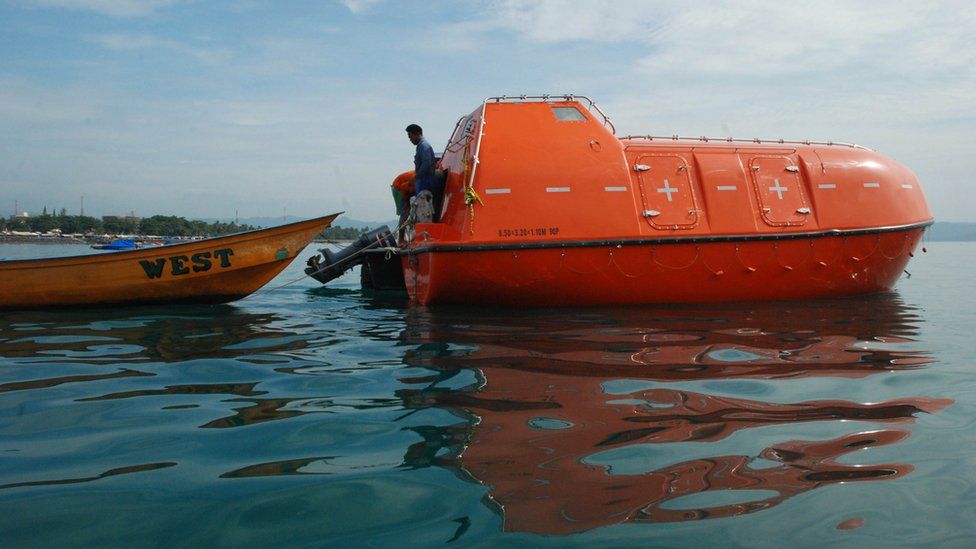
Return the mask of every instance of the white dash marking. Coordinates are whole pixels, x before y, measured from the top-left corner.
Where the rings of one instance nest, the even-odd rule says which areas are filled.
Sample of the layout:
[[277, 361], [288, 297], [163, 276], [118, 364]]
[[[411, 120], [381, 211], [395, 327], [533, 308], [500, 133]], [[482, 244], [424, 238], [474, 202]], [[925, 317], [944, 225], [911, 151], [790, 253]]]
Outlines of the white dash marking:
[[909, 184], [903, 184], [900, 186], [904, 189], [913, 189], [913, 185]]
[[570, 192], [570, 187], [547, 187], [546, 190], [547, 193], [557, 193]]
[[862, 185], [866, 188], [878, 188], [880, 187], [880, 183], [874, 182], [867, 182]]
[[830, 183], [828, 184], [820, 184], [817, 186], [821, 189], [836, 189], [836, 184]]
[[737, 186], [735, 185], [719, 185], [715, 188], [720, 191], [733, 191], [737, 190]]
[[623, 186], [605, 186], [604, 188], [605, 192], [625, 192], [628, 190], [627, 187]]
[[511, 194], [511, 188], [487, 188], [485, 191], [487, 195], [504, 194]]

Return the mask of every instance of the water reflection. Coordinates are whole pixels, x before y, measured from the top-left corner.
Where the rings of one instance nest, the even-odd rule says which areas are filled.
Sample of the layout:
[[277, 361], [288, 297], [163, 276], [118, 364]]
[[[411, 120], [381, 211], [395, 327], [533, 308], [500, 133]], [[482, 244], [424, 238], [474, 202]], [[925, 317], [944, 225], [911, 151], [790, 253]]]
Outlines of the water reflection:
[[175, 462], [163, 462], [159, 463], [152, 463], [121, 467], [109, 470], [94, 476], [86, 477], [45, 480], [29, 481], [4, 484], [0, 484], [0, 489], [18, 488], [36, 486], [45, 486], [71, 484], [86, 483], [113, 476], [165, 469], [177, 465]]
[[[504, 530], [563, 535], [622, 522], [664, 522], [735, 516], [771, 508], [798, 494], [831, 484], [900, 478], [914, 470], [910, 463], [846, 465], [837, 460], [856, 451], [897, 444], [911, 435], [907, 428], [876, 427], [911, 424], [922, 414], [938, 412], [952, 401], [922, 396], [876, 399], [870, 379], [873, 374], [920, 368], [931, 362], [928, 353], [913, 347], [919, 318], [892, 293], [860, 298], [796, 303], [591, 310], [570, 318], [559, 311], [476, 315], [460, 309], [412, 309], [403, 338], [414, 346], [404, 359], [410, 365], [436, 370], [438, 375], [400, 378], [402, 383], [414, 386], [397, 392], [409, 409], [443, 408], [466, 420], [453, 426], [412, 427], [422, 440], [409, 448], [403, 462], [409, 467], [443, 466], [489, 488], [489, 501], [504, 516]], [[780, 403], [768, 396], [837, 391], [817, 379], [856, 378], [840, 395]], [[836, 434], [826, 440], [799, 440], [788, 432], [813, 422]], [[478, 381], [460, 389], [445, 382], [465, 371], [476, 371]], [[728, 439], [752, 452], [726, 455], [718, 442]], [[717, 394], [681, 386], [690, 383], [706, 389], [712, 385], [737, 395]], [[779, 436], [779, 443], [762, 442]]]
[[31, 311], [8, 313], [0, 317], [0, 357], [35, 363], [75, 361], [86, 364], [109, 364], [121, 362], [176, 362], [211, 357], [230, 358], [247, 357], [265, 350], [301, 350], [309, 342], [294, 331], [276, 327], [285, 319], [273, 313], [250, 313], [230, 305], [214, 306], [182, 306], [178, 309], [167, 307], [136, 309], [74, 310], [53, 312]]
[[[150, 471], [155, 464], [197, 469], [188, 474], [232, 491], [254, 482], [326, 482], [348, 475], [390, 473], [420, 476], [437, 466], [483, 487], [489, 506], [502, 514], [504, 530], [562, 535], [620, 523], [684, 521], [749, 514], [786, 503], [793, 496], [827, 486], [849, 491], [860, 482], [894, 480], [912, 472], [914, 457], [904, 442], [919, 419], [951, 403], [891, 382], [931, 364], [932, 357], [914, 341], [922, 319], [894, 294], [814, 302], [527, 311], [408, 307], [356, 292], [303, 291], [301, 307], [272, 306], [273, 313], [235, 306], [6, 314], [0, 317], [1, 407], [14, 426], [10, 452], [66, 436], [80, 441], [97, 432], [100, 448], [74, 452], [46, 446], [49, 460], [19, 459], [0, 487], [29, 490], [33, 486], [93, 481], [120, 473]], [[93, 476], [110, 462], [140, 464]], [[73, 463], [56, 474], [52, 464], [63, 458]]]
[[[507, 368], [585, 376], [630, 376], [665, 381], [743, 377], [776, 378], [812, 375], [859, 377], [881, 372], [917, 368], [932, 361], [927, 353], [905, 347], [917, 329], [913, 323], [919, 320], [913, 309], [903, 306], [894, 294], [881, 294], [863, 298], [779, 304], [753, 304], [595, 310], [575, 318], [565, 318], [557, 312], [536, 316], [517, 314], [505, 317], [506, 324], [473, 323], [466, 312], [416, 310], [409, 323], [407, 338], [427, 344], [415, 358], [422, 364], [442, 368], [454, 367], [459, 360], [468, 368], [504, 363]], [[435, 343], [459, 340], [478, 347], [476, 354], [463, 350], [437, 352]]]
[[[342, 353], [345, 347], [362, 347], [361, 341], [395, 341], [401, 325], [390, 327], [381, 319], [371, 324], [360, 319], [343, 318], [342, 311], [326, 310], [324, 314], [306, 316], [252, 312], [230, 305], [123, 309], [13, 312], [0, 316], [0, 362], [24, 368], [5, 371], [27, 378], [0, 384], [0, 392], [40, 390], [63, 385], [91, 385], [77, 392], [90, 393], [74, 400], [81, 403], [134, 399], [159, 398], [163, 410], [195, 409], [199, 404], [170, 404], [181, 397], [228, 397], [220, 400], [233, 406], [233, 415], [215, 418], [197, 426], [205, 428], [233, 428], [292, 418], [310, 413], [337, 413], [351, 409], [361, 410], [399, 406], [400, 400], [392, 395], [372, 398], [354, 398], [339, 394], [314, 395], [300, 394], [292, 396], [264, 388], [273, 378], [266, 369], [245, 369], [240, 366], [275, 367], [269, 372], [293, 376], [318, 376], [362, 371], [371, 365], [330, 360], [330, 354]], [[178, 378], [192, 377], [188, 369], [191, 363], [220, 373], [205, 372], [207, 377], [237, 376], [235, 381], [166, 384], [149, 379], [129, 390], [99, 392], [99, 388], [126, 378], [153, 378], [168, 365], [178, 366]], [[63, 375], [66, 365], [94, 373]], [[372, 311], [389, 303], [375, 300]], [[396, 310], [383, 309], [387, 315], [398, 315]], [[335, 329], [340, 322], [346, 323], [344, 331]], [[401, 361], [384, 361], [398, 366]], [[42, 377], [48, 371], [57, 374]]]
[[[0, 392], [44, 389], [66, 384], [93, 383], [92, 391], [104, 386], [106, 381], [137, 377], [155, 378], [158, 365], [213, 359], [260, 363], [288, 361], [274, 355], [304, 349], [314, 337], [279, 325], [285, 323], [278, 315], [249, 313], [229, 305], [170, 308], [84, 310], [52, 312], [32, 311], [7, 314], [0, 321], [0, 334], [17, 336], [0, 340], [0, 356], [7, 364], [30, 365], [23, 375], [33, 378], [0, 384]], [[142, 388], [77, 398], [77, 403], [147, 397], [165, 397], [168, 404], [174, 396], [226, 395], [240, 397], [251, 405], [236, 409], [234, 415], [209, 421], [203, 427], [232, 427], [291, 417], [302, 412], [281, 410], [291, 399], [246, 399], [266, 395], [268, 391], [254, 389], [260, 381], [182, 384], [159, 386], [158, 382], [146, 380]], [[109, 370], [104, 372], [40, 377], [46, 370], [40, 366], [50, 365], [51, 372], [61, 372], [67, 363], [86, 370]], [[194, 408], [197, 404], [161, 406], [170, 410]], [[116, 352], [105, 352], [107, 344]]]
[[123, 369], [118, 371], [104, 374], [95, 374], [64, 376], [26, 381], [16, 382], [12, 382], [0, 384], [0, 393], [5, 392], [54, 387], [68, 383], [74, 383], [126, 378], [131, 377], [150, 377], [154, 374], [127, 369]]
[[232, 478], [255, 477], [290, 475], [317, 474], [332, 474], [327, 471], [316, 471], [309, 468], [314, 464], [319, 463], [326, 464], [337, 456], [324, 456], [318, 457], [288, 460], [266, 463], [245, 467], [222, 474], [220, 478]]

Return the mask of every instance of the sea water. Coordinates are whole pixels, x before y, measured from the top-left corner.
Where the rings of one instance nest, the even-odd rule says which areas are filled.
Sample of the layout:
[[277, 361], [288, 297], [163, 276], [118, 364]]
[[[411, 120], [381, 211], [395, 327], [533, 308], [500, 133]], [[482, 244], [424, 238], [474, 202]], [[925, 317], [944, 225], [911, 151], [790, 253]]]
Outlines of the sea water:
[[[976, 244], [931, 242], [890, 294], [799, 302], [524, 310], [417, 306], [398, 294], [362, 292], [353, 272], [324, 287], [311, 279], [299, 280], [308, 250], [261, 293], [233, 304], [0, 313], [0, 546], [138, 546], [619, 546], [970, 546], [976, 538], [976, 342], [976, 300], [967, 267], [976, 264]], [[1, 245], [0, 258], [40, 257], [88, 252], [77, 246]]]

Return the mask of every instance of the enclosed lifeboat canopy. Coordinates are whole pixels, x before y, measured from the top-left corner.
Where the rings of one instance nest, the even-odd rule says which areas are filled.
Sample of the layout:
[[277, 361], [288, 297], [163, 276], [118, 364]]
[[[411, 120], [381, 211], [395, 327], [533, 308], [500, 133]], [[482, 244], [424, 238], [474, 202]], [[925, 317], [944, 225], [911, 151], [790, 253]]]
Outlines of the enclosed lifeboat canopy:
[[808, 298], [880, 291], [892, 288], [932, 218], [917, 177], [905, 166], [864, 147], [844, 143], [642, 136], [617, 137], [611, 120], [590, 100], [579, 95], [526, 97], [492, 97], [458, 123], [439, 163], [446, 176], [442, 203], [436, 223], [418, 223], [400, 253], [407, 291], [421, 303], [477, 303], [523, 305], [566, 305]]

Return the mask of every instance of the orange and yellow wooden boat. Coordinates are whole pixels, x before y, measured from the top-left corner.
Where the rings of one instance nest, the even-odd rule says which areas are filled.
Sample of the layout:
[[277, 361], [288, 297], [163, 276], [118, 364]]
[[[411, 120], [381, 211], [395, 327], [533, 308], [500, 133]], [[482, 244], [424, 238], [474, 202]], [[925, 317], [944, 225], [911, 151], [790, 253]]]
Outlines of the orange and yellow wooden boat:
[[264, 229], [173, 245], [112, 253], [43, 259], [0, 261], [0, 308], [26, 308], [157, 303], [219, 303], [237, 300], [255, 292], [286, 267], [307, 244], [340, 214], [332, 215]]
[[748, 140], [646, 136], [616, 137], [612, 123], [592, 101], [581, 96], [490, 97], [471, 114], [460, 119], [439, 163], [445, 186], [437, 223], [417, 223], [397, 253], [407, 292], [420, 303], [472, 303], [546, 306], [814, 298], [889, 290], [901, 274], [932, 218], [917, 177], [905, 166], [861, 146], [830, 142]]

